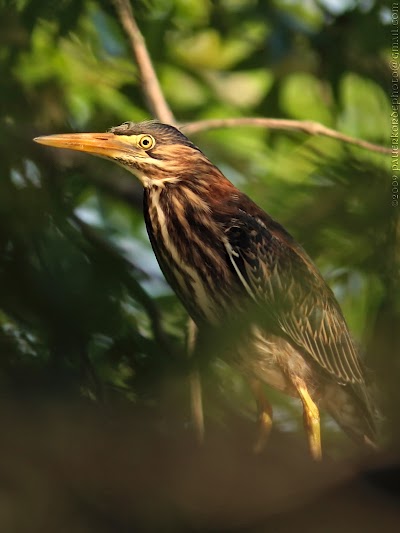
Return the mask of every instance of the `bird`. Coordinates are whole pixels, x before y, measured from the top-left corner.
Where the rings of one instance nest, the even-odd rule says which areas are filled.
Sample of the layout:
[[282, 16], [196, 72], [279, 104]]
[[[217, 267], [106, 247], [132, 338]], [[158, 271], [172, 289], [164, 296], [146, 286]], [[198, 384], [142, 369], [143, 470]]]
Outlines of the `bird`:
[[308, 446], [311, 456], [317, 461], [322, 458], [320, 409], [327, 411], [344, 431], [358, 444], [371, 450], [377, 447], [376, 405], [370, 390], [369, 378], [336, 298], [312, 260], [286, 229], [234, 185], [181, 130], [174, 126], [153, 120], [136, 123], [128, 121], [103, 133], [77, 133], [48, 135], [35, 138], [36, 142], [54, 147], [81, 151], [113, 161], [134, 175], [143, 185], [143, 208], [146, 227], [152, 247], [163, 274], [200, 331], [223, 331], [227, 323], [239, 325], [240, 335], [233, 335], [233, 344], [220, 355], [240, 371], [248, 382], [255, 397], [258, 423], [258, 437], [254, 446], [256, 452], [263, 449], [272, 427], [272, 408], [264, 391], [268, 386], [301, 400]]

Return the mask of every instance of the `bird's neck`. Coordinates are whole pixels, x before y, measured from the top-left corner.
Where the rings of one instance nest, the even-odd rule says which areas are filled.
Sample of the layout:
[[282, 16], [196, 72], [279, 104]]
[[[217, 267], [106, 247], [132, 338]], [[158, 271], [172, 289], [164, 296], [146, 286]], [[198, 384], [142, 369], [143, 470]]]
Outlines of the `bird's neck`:
[[146, 193], [149, 197], [162, 198], [166, 201], [174, 202], [175, 205], [184, 204], [202, 211], [218, 210], [218, 206], [222, 207], [226, 207], [226, 203], [229, 198], [238, 197], [243, 194], [222, 174], [223, 173], [203, 156], [198, 158], [190, 171], [182, 171], [177, 168], [175, 172], [170, 172], [166, 175], [154, 176], [145, 180], [145, 185]]
[[198, 173], [191, 179], [182, 179], [178, 182], [170, 182], [146, 188], [144, 194], [144, 212], [148, 233], [157, 258], [167, 280], [177, 293], [193, 318], [197, 321], [203, 321], [213, 324], [217, 323], [227, 301], [226, 294], [217, 288], [224, 286], [223, 281], [230, 278], [232, 274], [226, 261], [224, 226], [219, 215], [221, 205], [230, 203], [227, 196], [237, 189], [219, 173], [205, 176]]

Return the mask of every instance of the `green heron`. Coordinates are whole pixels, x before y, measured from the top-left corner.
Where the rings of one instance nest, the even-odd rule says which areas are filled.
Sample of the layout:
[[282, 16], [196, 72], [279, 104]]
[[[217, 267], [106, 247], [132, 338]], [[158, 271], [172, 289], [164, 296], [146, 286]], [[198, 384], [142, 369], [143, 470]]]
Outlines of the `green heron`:
[[240, 368], [250, 383], [257, 403], [259, 427], [259, 437], [256, 447], [261, 448], [272, 426], [272, 410], [263, 390], [264, 383], [301, 400], [310, 451], [315, 460], [321, 457], [319, 405], [326, 410], [355, 441], [374, 448], [376, 441], [374, 410], [367, 386], [365, 373], [337, 300], [309, 256], [287, 231], [230, 182], [185, 135], [173, 126], [153, 121], [139, 123], [126, 122], [103, 133], [62, 134], [35, 138], [37, 142], [51, 146], [86, 152], [114, 161], [136, 176], [144, 187], [144, 216], [151, 244], [163, 273], [201, 332], [208, 327], [221, 329], [231, 317], [246, 315], [246, 310], [252, 309], [245, 333], [236, 343], [233, 356], [227, 358]]

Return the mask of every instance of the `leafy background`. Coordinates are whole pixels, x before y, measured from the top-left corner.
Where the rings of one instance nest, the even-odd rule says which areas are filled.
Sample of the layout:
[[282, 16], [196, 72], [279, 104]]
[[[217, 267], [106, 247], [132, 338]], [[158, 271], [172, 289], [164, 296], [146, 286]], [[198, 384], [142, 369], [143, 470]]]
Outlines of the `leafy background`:
[[[19, 0], [0, 3], [0, 390], [6, 401], [41, 399], [45, 406], [65, 400], [107, 406], [114, 414], [125, 408], [130, 413], [141, 411], [168, 437], [190, 434], [188, 395], [184, 363], [186, 314], [160, 273], [148, 242], [141, 211], [141, 186], [116, 165], [76, 153], [45, 148], [31, 142], [34, 136], [71, 131], [103, 131], [126, 120], [139, 121], [150, 117], [131, 50], [112, 4], [104, 0]], [[390, 146], [390, 3], [373, 1], [219, 0], [143, 0], [131, 2], [167, 99], [179, 123], [214, 117], [264, 116], [318, 121], [334, 129], [381, 145]], [[385, 420], [384, 433], [389, 444], [400, 439], [398, 410], [400, 290], [399, 285], [399, 210], [390, 206], [391, 158], [332, 140], [295, 133], [244, 127], [198, 133], [192, 138], [225, 174], [294, 235], [316, 262], [336, 294], [366, 362], [377, 377]], [[218, 360], [204, 370], [206, 423], [230, 434], [230, 424], [255, 419], [254, 406], [244, 381]], [[271, 391], [277, 427], [291, 433], [302, 426], [298, 403]], [[327, 421], [323, 436], [330, 454], [348, 453], [350, 443]], [[245, 445], [252, 443], [251, 424]]]

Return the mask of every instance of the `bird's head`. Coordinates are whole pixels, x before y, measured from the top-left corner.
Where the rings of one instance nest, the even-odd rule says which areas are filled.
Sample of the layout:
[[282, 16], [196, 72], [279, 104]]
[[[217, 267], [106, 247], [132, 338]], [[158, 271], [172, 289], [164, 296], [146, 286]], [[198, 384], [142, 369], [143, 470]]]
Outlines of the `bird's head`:
[[206, 158], [196, 146], [175, 127], [155, 121], [148, 121], [139, 123], [126, 122], [119, 126], [111, 128], [107, 133], [90, 133], [60, 134], [38, 137], [33, 140], [39, 143], [60, 148], [65, 148], [89, 153], [115, 162], [131, 172], [147, 187], [154, 185], [177, 181], [186, 177], [189, 169], [196, 168], [196, 164], [201, 161], [206, 162]]

